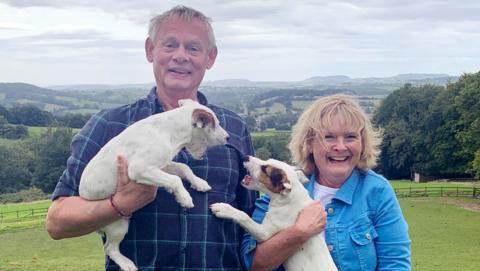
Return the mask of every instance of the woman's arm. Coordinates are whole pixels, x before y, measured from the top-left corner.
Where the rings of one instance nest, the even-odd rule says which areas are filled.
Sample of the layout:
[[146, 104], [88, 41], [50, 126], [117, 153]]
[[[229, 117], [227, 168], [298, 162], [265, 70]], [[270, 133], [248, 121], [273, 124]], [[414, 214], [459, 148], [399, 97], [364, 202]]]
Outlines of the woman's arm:
[[[249, 233], [245, 233], [242, 242], [241, 253], [244, 264], [249, 270], [271, 270], [280, 266], [285, 260], [296, 252], [310, 237], [323, 231], [326, 221], [326, 215], [323, 207], [318, 201], [314, 201], [313, 203], [302, 210], [297, 219], [295, 224], [279, 232], [267, 241], [258, 244]], [[252, 219], [258, 223], [262, 223], [268, 209], [269, 197], [265, 195], [261, 198], [257, 200], [255, 210], [252, 215]]]
[[279, 232], [270, 239], [258, 244], [253, 259], [252, 270], [256, 271], [265, 270], [270, 270], [275, 268], [282, 264], [289, 257], [296, 253], [307, 240], [315, 235], [320, 233], [324, 230], [326, 222], [326, 214], [323, 207], [319, 201], [315, 201], [303, 209], [298, 216], [295, 224]]
[[377, 266], [377, 270], [411, 270], [411, 262], [410, 241], [408, 233], [408, 226], [404, 218], [394, 192], [390, 186], [386, 186], [378, 195], [383, 195], [379, 199], [377, 207], [377, 215], [374, 221], [375, 230], [377, 231], [378, 237], [375, 241], [378, 262]]

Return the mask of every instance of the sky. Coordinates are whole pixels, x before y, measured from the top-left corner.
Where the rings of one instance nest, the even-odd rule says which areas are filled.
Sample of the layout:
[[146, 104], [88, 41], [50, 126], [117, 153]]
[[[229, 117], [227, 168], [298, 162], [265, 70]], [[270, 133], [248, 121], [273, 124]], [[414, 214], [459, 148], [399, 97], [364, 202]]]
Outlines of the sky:
[[211, 18], [219, 51], [214, 67], [206, 73], [205, 80], [244, 79], [255, 81], [299, 81], [315, 76], [345, 75], [353, 78], [368, 77], [385, 77], [408, 73], [439, 73], [453, 75], [480, 71], [480, 1], [476, 0], [349, 0], [297, 0], [293, 1], [271, 0], [233, 0], [229, 1], [209, 0], [176, 1], [158, 0], [0, 0], [0, 82], [25, 82], [41, 86], [83, 84], [133, 84], [154, 82], [152, 68], [145, 58], [144, 43], [150, 18], [179, 4], [186, 5], [198, 9]]

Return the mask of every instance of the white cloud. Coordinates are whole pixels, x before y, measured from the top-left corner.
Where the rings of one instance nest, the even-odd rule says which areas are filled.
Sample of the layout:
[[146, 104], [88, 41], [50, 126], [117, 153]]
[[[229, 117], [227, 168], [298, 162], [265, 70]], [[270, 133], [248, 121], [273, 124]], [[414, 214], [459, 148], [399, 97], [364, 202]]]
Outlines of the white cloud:
[[[254, 1], [184, 0], [185, 5], [197, 8], [212, 18], [219, 49], [216, 67], [207, 73], [207, 80], [231, 78], [245, 78], [253, 80], [301, 80], [311, 76], [341, 74], [353, 77], [374, 76], [388, 76], [402, 73], [427, 72], [457, 75], [463, 72], [477, 72], [480, 68], [480, 15], [480, 2], [473, 0], [459, 2], [452, 0], [436, 0], [416, 1], [412, 0], [320, 1], [307, 0], [289, 1], [274, 0]], [[0, 81], [21, 81], [42, 84], [87, 83], [132, 83], [152, 81], [151, 66], [144, 60], [143, 43], [149, 18], [175, 5], [177, 1], [161, 0], [128, 1], [124, 0], [31, 0], [0, 0]]]

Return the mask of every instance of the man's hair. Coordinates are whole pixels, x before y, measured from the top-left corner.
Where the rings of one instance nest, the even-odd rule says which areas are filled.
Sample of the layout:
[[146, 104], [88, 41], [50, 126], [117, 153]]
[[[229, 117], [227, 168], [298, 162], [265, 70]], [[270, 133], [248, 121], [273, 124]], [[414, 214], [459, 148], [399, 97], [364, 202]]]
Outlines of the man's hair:
[[211, 19], [199, 11], [192, 8], [181, 5], [177, 5], [171, 9], [161, 14], [154, 17], [150, 20], [148, 34], [151, 39], [153, 44], [155, 44], [156, 40], [157, 33], [159, 28], [165, 19], [175, 17], [179, 18], [186, 21], [192, 21], [194, 18], [204, 23], [207, 29], [208, 41], [209, 39], [208, 51], [216, 47], [216, 43], [214, 34], [213, 29], [211, 25]]
[[362, 150], [360, 160], [356, 166], [357, 169], [364, 171], [368, 170], [376, 165], [376, 161], [380, 153], [381, 131], [377, 129], [374, 129], [368, 117], [357, 103], [352, 100], [349, 96], [338, 94], [319, 98], [304, 111], [293, 128], [291, 140], [289, 146], [294, 162], [308, 174], [315, 172], [315, 162], [312, 155], [309, 151], [309, 146], [315, 138], [319, 140], [321, 146], [325, 146], [323, 141], [326, 131], [331, 127], [334, 117], [339, 116], [343, 125], [357, 129], [360, 133], [362, 144]]

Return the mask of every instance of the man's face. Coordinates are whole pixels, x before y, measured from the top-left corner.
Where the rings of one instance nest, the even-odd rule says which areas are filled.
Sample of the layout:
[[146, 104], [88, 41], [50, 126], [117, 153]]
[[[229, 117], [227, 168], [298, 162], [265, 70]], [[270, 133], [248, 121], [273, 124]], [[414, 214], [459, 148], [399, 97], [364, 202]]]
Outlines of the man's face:
[[154, 73], [157, 84], [157, 91], [163, 91], [167, 93], [189, 92], [196, 91], [202, 80], [206, 70], [213, 66], [217, 52], [216, 47], [209, 51], [209, 45], [207, 27], [204, 23], [196, 19], [189, 21], [183, 20], [176, 17], [164, 19], [163, 24], [158, 29], [155, 42], [148, 38], [145, 45], [147, 60], [153, 64]]

